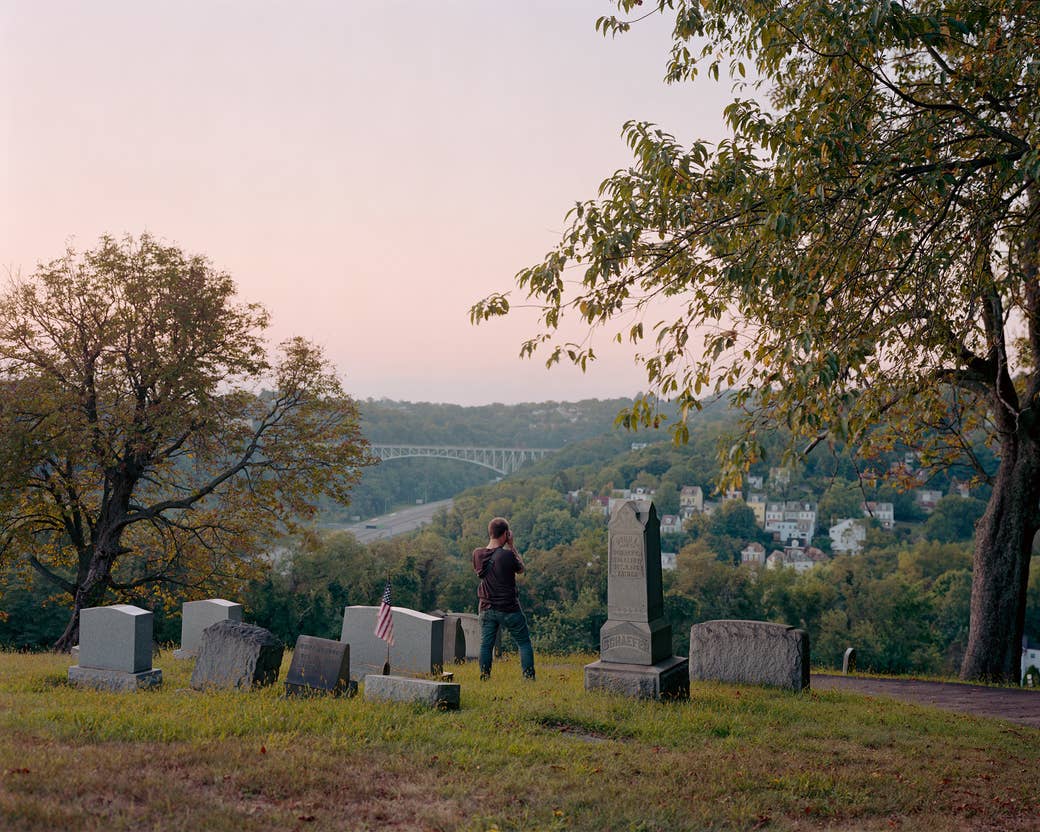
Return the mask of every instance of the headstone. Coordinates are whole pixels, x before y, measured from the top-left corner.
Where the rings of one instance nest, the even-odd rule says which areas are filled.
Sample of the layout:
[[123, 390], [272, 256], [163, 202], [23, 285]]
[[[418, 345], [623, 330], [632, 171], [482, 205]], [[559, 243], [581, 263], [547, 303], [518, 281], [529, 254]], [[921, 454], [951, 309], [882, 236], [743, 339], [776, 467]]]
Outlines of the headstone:
[[[444, 619], [406, 608], [394, 606], [392, 610], [393, 620], [394, 644], [389, 650], [391, 671], [396, 673], [417, 674], [439, 673], [443, 667]], [[357, 680], [367, 675], [380, 673], [387, 658], [387, 643], [375, 635], [376, 620], [379, 608], [374, 606], [349, 606], [345, 608], [340, 641], [350, 645], [350, 678]]]
[[297, 638], [284, 688], [287, 696], [299, 695], [330, 694], [334, 696], [356, 693], [356, 683], [350, 680], [350, 646], [340, 641], [302, 635]]
[[691, 681], [711, 680], [729, 683], [774, 686], [798, 691], [810, 686], [810, 656], [808, 633], [790, 626], [760, 621], [717, 620], [694, 625], [691, 629], [689, 669]]
[[442, 652], [443, 665], [465, 662], [467, 655], [467, 643], [460, 615], [452, 613], [443, 614], [444, 626], [444, 636]]
[[[452, 613], [451, 615], [457, 616], [461, 624], [465, 641], [465, 656], [466, 660], [479, 659], [479, 655], [482, 636], [479, 615], [468, 613]], [[495, 646], [495, 656], [500, 655], [503, 630], [501, 626], [497, 632]]]
[[364, 679], [364, 699], [372, 701], [383, 701], [416, 703], [439, 709], [458, 709], [460, 702], [460, 687], [459, 683], [419, 679], [390, 675], [367, 675]]
[[627, 501], [616, 508], [608, 527], [608, 618], [600, 632], [600, 660], [585, 667], [585, 690], [604, 689], [640, 698], [680, 698], [688, 695], [689, 680], [686, 660], [671, 654], [671, 626], [664, 617], [659, 522], [654, 505], [648, 502]]
[[156, 686], [162, 683], [162, 671], [152, 667], [152, 648], [153, 616], [150, 612], [131, 605], [114, 605], [82, 609], [80, 613], [80, 640], [78, 652], [78, 665], [69, 668], [68, 677], [71, 684], [109, 690], [134, 690]]
[[856, 650], [852, 647], [848, 647], [844, 653], [842, 672], [844, 675], [848, 675], [856, 671]]
[[242, 605], [220, 598], [186, 602], [182, 607], [181, 645], [179, 649], [173, 652], [174, 658], [185, 659], [197, 656], [201, 643], [203, 631], [211, 625], [225, 620], [242, 621]]
[[284, 647], [280, 640], [264, 628], [241, 622], [226, 620], [209, 626], [204, 630], [198, 655], [191, 679], [191, 688], [198, 690], [213, 688], [232, 689], [249, 689], [275, 683], [278, 678]]

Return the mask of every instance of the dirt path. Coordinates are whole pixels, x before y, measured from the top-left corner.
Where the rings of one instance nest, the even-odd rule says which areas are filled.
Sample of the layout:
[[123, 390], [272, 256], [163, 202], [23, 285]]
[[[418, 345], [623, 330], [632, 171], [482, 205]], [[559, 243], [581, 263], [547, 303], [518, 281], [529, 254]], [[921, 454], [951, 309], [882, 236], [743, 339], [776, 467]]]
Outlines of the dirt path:
[[998, 718], [1040, 729], [1040, 692], [1032, 690], [898, 679], [879, 679], [814, 673], [811, 678], [812, 690], [845, 690], [873, 696], [886, 696], [901, 700], [979, 716]]

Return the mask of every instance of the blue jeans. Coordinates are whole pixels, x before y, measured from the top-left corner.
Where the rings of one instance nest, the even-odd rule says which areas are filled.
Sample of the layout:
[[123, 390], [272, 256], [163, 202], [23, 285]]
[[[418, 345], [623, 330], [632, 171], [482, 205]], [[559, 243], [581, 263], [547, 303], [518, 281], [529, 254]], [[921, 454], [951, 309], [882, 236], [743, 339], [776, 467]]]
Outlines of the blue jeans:
[[481, 625], [481, 643], [479, 661], [481, 678], [490, 677], [493, 657], [493, 650], [500, 627], [505, 627], [516, 642], [519, 652], [522, 674], [524, 678], [535, 679], [533, 650], [527, 622], [523, 612], [504, 612], [491, 609], [479, 612], [479, 618]]

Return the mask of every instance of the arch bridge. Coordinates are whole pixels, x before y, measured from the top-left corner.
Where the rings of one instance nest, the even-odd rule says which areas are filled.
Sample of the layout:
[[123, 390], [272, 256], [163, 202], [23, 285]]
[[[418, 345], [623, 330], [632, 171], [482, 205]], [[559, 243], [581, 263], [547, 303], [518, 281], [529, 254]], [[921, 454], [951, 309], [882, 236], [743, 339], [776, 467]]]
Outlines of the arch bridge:
[[500, 448], [420, 445], [410, 444], [372, 444], [369, 449], [371, 453], [382, 461], [394, 459], [427, 457], [433, 458], [456, 459], [485, 467], [505, 476], [511, 474], [527, 463], [540, 459], [559, 450], [558, 448]]

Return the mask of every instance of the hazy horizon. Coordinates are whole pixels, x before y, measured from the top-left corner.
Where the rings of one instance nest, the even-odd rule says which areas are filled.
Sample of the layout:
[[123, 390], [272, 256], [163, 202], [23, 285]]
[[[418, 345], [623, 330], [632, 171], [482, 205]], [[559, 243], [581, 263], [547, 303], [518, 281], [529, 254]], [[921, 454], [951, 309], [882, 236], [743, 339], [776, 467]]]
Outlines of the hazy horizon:
[[206, 257], [233, 276], [244, 299], [263, 303], [272, 312], [271, 342], [299, 333], [324, 345], [354, 397], [473, 405], [630, 397], [647, 385], [630, 346], [595, 340], [600, 359], [584, 374], [567, 365], [546, 371], [543, 357], [520, 361], [519, 344], [537, 331], [533, 310], [473, 328], [468, 322], [468, 307], [490, 292], [510, 290], [516, 271], [537, 261], [558, 241], [565, 212], [631, 157], [619, 134], [626, 119], [652, 120], [682, 139], [719, 139], [727, 83], [668, 88], [662, 80], [669, 39], [667, 21], [651, 19], [626, 36], [607, 40], [593, 30], [596, 17], [613, 11], [606, 0], [514, 4], [387, 2], [381, 4], [200, 2], [163, 6], [122, 2], [30, 4], [0, 0], [0, 72], [5, 80], [0, 192], [0, 268], [22, 276], [62, 254], [68, 239], [80, 250], [92, 247], [102, 234], [149, 233]]

